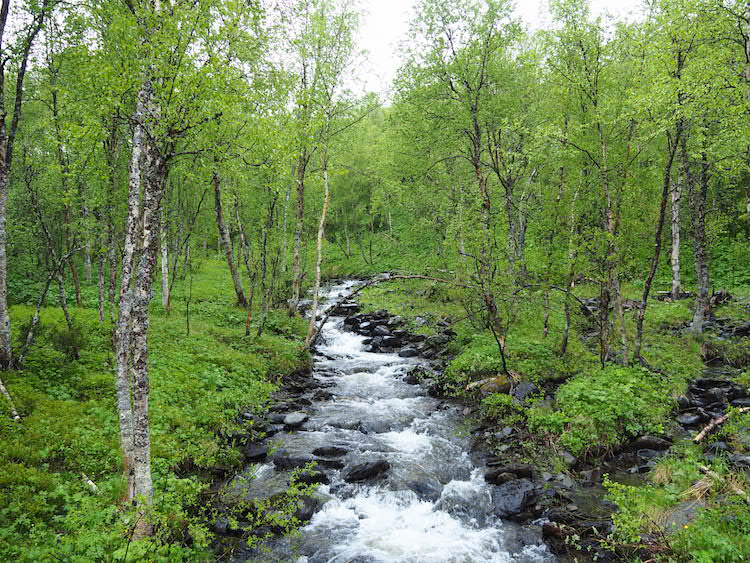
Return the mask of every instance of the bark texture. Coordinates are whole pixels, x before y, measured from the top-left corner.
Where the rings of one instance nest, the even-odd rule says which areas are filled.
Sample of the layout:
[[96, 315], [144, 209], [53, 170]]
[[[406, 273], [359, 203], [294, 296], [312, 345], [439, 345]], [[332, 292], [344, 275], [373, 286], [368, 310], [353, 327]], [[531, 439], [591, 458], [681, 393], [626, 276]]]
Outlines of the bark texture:
[[223, 248], [228, 267], [232, 278], [238, 304], [245, 309], [248, 304], [244, 292], [240, 276], [233, 258], [232, 246], [231, 241], [224, 217], [221, 195], [221, 179], [217, 171], [213, 173], [212, 182], [214, 192], [215, 212], [217, 225], [221, 244]]

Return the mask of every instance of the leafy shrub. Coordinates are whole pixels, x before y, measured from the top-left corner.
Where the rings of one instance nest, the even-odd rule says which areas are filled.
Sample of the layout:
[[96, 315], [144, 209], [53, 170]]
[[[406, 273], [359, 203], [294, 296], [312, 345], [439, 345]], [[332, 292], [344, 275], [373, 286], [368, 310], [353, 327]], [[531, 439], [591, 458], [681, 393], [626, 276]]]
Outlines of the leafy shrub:
[[615, 366], [609, 366], [591, 373], [577, 376], [560, 387], [556, 396], [559, 413], [552, 416], [539, 413], [532, 418], [536, 429], [557, 433], [562, 425], [561, 443], [574, 454], [585, 452], [601, 446], [614, 447], [627, 438], [646, 433], [659, 433], [662, 429], [662, 423], [672, 404], [669, 394], [665, 393], [661, 377], [642, 368], [630, 368]]

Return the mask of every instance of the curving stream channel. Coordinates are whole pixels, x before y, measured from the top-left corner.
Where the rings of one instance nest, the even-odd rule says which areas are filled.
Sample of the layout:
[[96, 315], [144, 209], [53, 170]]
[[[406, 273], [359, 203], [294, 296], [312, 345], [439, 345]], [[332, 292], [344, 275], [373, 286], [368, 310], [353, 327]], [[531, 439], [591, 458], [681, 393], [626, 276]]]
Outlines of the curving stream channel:
[[[324, 327], [315, 357], [314, 377], [325, 381], [328, 399], [315, 401], [307, 410], [308, 419], [298, 430], [279, 433], [273, 439], [286, 456], [310, 456], [315, 450], [336, 453], [336, 463], [325, 469], [331, 482], [320, 486], [317, 491], [329, 498], [297, 536], [273, 541], [265, 550], [246, 553], [235, 561], [277, 561], [305, 563], [438, 562], [539, 562], [555, 561], [535, 532], [494, 517], [490, 485], [485, 484], [481, 470], [471, 461], [468, 439], [459, 432], [461, 419], [457, 408], [429, 396], [425, 387], [404, 382], [402, 376], [411, 368], [426, 360], [365, 351], [364, 337], [345, 330], [342, 317], [331, 317]], [[388, 469], [377, 478], [353, 483], [343, 480], [347, 470], [358, 463], [387, 461]], [[282, 472], [271, 462], [255, 467], [252, 486], [259, 487], [282, 478]], [[325, 295], [330, 303], [349, 293], [356, 282], [349, 281], [329, 287]]]

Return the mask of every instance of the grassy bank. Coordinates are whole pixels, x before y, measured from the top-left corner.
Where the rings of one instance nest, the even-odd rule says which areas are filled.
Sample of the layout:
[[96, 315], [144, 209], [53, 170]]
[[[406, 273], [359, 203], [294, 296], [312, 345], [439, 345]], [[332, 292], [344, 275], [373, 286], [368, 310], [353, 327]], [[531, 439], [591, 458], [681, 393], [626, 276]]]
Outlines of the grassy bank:
[[[146, 559], [175, 561], [211, 559], [208, 549], [212, 538], [204, 494], [216, 468], [240, 468], [241, 458], [226, 436], [253, 430], [240, 423], [238, 413], [263, 410], [276, 381], [284, 375], [306, 366], [309, 357], [301, 352], [303, 323], [284, 314], [272, 314], [263, 337], [244, 337], [245, 312], [234, 306], [231, 282], [224, 263], [208, 259], [196, 266], [192, 279], [179, 281], [173, 296], [173, 311], [167, 317], [157, 296], [153, 301], [150, 340], [151, 419], [153, 470], [156, 492], [154, 517], [158, 524], [155, 540], [134, 545], [128, 541], [133, 515], [118, 502], [124, 495], [124, 481], [121, 474], [111, 348], [112, 322], [98, 323], [93, 288], [86, 288], [84, 308], [73, 308], [75, 331], [68, 331], [60, 309], [49, 306], [42, 311], [41, 329], [23, 370], [5, 374], [4, 381], [14, 398], [23, 421], [14, 423], [4, 400], [0, 404], [0, 561], [66, 560], [73, 561]], [[20, 304], [11, 310], [15, 341], [34, 310]], [[73, 359], [73, 347], [80, 347], [80, 359]], [[85, 479], [97, 485], [95, 493]]]

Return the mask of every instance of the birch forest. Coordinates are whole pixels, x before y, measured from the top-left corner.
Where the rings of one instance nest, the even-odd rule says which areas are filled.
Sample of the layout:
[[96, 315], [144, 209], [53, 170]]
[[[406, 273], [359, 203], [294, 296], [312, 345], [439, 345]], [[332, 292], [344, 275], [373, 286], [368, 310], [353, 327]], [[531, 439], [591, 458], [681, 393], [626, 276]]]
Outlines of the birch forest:
[[[0, 561], [208, 561], [307, 562], [664, 561], [729, 562], [750, 560], [750, 2], [735, 0], [642, 0], [627, 17], [606, 15], [616, 1], [544, 0], [532, 20], [509, 0], [417, 0], [408, 3], [325, 0], [0, 0]], [[392, 46], [393, 79], [378, 89], [371, 80], [385, 73], [361, 42], [375, 11], [393, 23], [407, 13], [401, 42]]]

